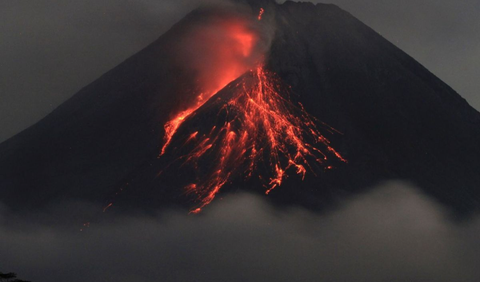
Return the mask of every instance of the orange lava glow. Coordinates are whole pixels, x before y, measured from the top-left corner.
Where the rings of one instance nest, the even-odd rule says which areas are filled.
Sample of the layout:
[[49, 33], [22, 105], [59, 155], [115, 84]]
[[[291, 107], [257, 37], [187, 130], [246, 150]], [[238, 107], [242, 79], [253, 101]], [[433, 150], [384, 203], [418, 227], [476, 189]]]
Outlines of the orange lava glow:
[[113, 203], [109, 203], [108, 205], [103, 208], [103, 212], [106, 212], [109, 208], [113, 206]]
[[190, 39], [189, 44], [195, 45], [195, 55], [205, 58], [200, 62], [195, 58], [194, 67], [197, 73], [197, 81], [200, 93], [194, 94], [195, 98], [190, 102], [169, 121], [164, 126], [165, 131], [164, 140], [164, 144], [160, 152], [160, 156], [164, 154], [178, 128], [184, 121], [189, 116], [199, 108], [218, 91], [247, 71], [253, 66], [252, 61], [254, 61], [254, 49], [259, 39], [258, 35], [250, 28], [247, 20], [238, 18], [225, 21], [221, 21], [217, 24], [201, 30], [195, 33]]
[[[290, 89], [284, 85], [276, 75], [265, 70], [261, 59], [256, 58], [255, 49], [260, 38], [248, 25], [246, 21], [235, 19], [225, 21], [220, 25], [214, 25], [194, 35], [193, 42], [200, 42], [194, 47], [206, 60], [199, 66], [197, 81], [201, 90], [192, 101], [185, 104], [183, 109], [177, 112], [172, 119], [164, 125], [165, 132], [164, 141], [160, 156], [164, 155], [180, 126], [221, 89], [240, 77], [239, 82], [229, 86], [228, 98], [221, 97], [211, 103], [221, 103], [216, 123], [209, 128], [198, 129], [183, 138], [175, 148], [185, 148], [178, 160], [195, 167], [198, 175], [195, 182], [185, 187], [186, 193], [195, 196], [197, 205], [191, 209], [190, 213], [198, 213], [215, 198], [221, 188], [239, 176], [249, 179], [256, 175], [263, 183], [266, 195], [281, 185], [291, 172], [295, 173], [303, 180], [308, 172], [316, 172], [316, 166], [321, 165], [326, 171], [334, 167], [326, 164], [328, 159], [335, 159], [343, 162], [347, 162], [330, 144], [329, 140], [322, 135], [317, 125], [321, 125], [323, 130], [333, 133], [338, 131], [318, 121], [307, 113], [301, 104], [295, 105], [290, 101]], [[262, 20], [265, 10], [261, 8], [258, 15], [258, 21]]]
[[258, 14], [258, 19], [259, 21], [262, 20], [262, 17], [265, 11], [263, 8], [260, 8], [259, 15]]
[[[301, 105], [297, 107], [289, 99], [288, 88], [284, 87], [275, 74], [267, 72], [263, 67], [259, 66], [245, 75], [242, 79], [233, 89], [234, 93], [229, 100], [225, 101], [218, 115], [226, 118], [222, 126], [214, 127], [206, 133], [193, 132], [184, 144], [194, 142], [193, 149], [187, 154], [181, 157], [185, 163], [189, 163], [198, 168], [202, 158], [208, 159], [210, 167], [206, 173], [197, 177], [197, 182], [186, 187], [187, 193], [196, 195], [198, 205], [191, 210], [192, 213], [199, 213], [203, 207], [209, 204], [224, 185], [230, 182], [233, 177], [243, 174], [247, 179], [256, 174], [260, 179], [269, 179], [264, 183], [267, 195], [281, 184], [288, 176], [287, 172], [291, 171], [299, 175], [303, 180], [308, 170], [314, 172], [311, 164], [316, 163], [324, 165], [329, 157], [335, 158], [347, 162], [330, 144], [317, 128], [315, 119], [308, 114]], [[326, 130], [331, 132], [335, 130], [325, 125]], [[262, 173], [256, 168], [262, 166]]]

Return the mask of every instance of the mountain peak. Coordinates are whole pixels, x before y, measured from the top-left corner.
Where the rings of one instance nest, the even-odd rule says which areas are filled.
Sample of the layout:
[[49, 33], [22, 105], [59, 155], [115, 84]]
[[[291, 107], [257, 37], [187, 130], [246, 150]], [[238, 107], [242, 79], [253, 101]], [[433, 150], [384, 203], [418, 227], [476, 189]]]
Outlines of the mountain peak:
[[[275, 155], [281, 163], [286, 160], [290, 165], [284, 166], [269, 162], [256, 162], [259, 172], [275, 170], [274, 175], [282, 175], [281, 187], [270, 190], [268, 197], [277, 201], [298, 204], [317, 210], [348, 193], [361, 192], [376, 183], [388, 179], [404, 179], [418, 184], [424, 192], [458, 212], [467, 213], [477, 210], [480, 198], [478, 169], [480, 165], [480, 114], [472, 108], [453, 90], [412, 58], [355, 18], [334, 5], [286, 2], [280, 6], [273, 1], [247, 1], [256, 13], [198, 10], [194, 16], [188, 16], [156, 41], [85, 88], [43, 120], [0, 146], [0, 184], [3, 200], [16, 208], [42, 206], [58, 199], [84, 199], [109, 202], [109, 196], [123, 192], [114, 200], [126, 206], [154, 207], [175, 204], [198, 207], [198, 197], [185, 196], [185, 183], [209, 172], [214, 163], [209, 159], [201, 161], [202, 165], [189, 165], [183, 152], [201, 147], [207, 151], [216, 146], [199, 147], [202, 141], [213, 136], [225, 143], [234, 142], [242, 134], [256, 132], [252, 127], [240, 132], [239, 128], [245, 128], [245, 116], [231, 120], [232, 114], [245, 107], [225, 98], [237, 95], [239, 79], [250, 72], [261, 60], [265, 71], [274, 75], [289, 91], [281, 97], [289, 103], [276, 103], [289, 110], [284, 118], [286, 126], [274, 127], [281, 134], [269, 140], [274, 145], [261, 152], [283, 150]], [[239, 188], [265, 192], [265, 182], [274, 186], [276, 177], [258, 173], [261, 179], [233, 173], [222, 184], [222, 191], [231, 191]], [[305, 129], [327, 128], [328, 142], [315, 143], [292, 129], [298, 120], [305, 120], [302, 113], [310, 118]], [[333, 162], [325, 167], [314, 165], [315, 161], [288, 158], [296, 149], [304, 154], [316, 148]], [[260, 149], [250, 145], [231, 155], [229, 151], [216, 151], [231, 164], [242, 163]], [[232, 128], [208, 137], [207, 128], [230, 123]], [[265, 137], [267, 114], [259, 123], [259, 136]], [[175, 142], [166, 145], [165, 139], [190, 141], [186, 148]], [[314, 172], [303, 177], [303, 169], [309, 164]], [[264, 19], [256, 15], [261, 7], [266, 11]], [[287, 138], [284, 133], [289, 130], [295, 133]], [[277, 142], [290, 144], [283, 149]], [[349, 162], [344, 164], [335, 152]], [[268, 109], [272, 115], [282, 111]], [[220, 174], [225, 172], [217, 168], [214, 173]]]

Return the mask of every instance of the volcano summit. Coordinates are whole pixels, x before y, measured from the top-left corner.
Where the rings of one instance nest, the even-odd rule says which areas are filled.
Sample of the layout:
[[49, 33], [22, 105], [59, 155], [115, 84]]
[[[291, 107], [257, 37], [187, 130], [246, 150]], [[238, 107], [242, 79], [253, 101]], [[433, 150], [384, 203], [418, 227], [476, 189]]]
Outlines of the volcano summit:
[[247, 1], [239, 5], [197, 9], [150, 45], [86, 87], [38, 123], [0, 145], [0, 182], [2, 201], [17, 209], [45, 206], [60, 199], [77, 199], [104, 202], [106, 206], [154, 208], [180, 204], [197, 213], [218, 196], [240, 188], [265, 193], [278, 203], [298, 204], [314, 209], [321, 209], [348, 194], [361, 192], [379, 181], [390, 179], [403, 179], [417, 184], [426, 193], [462, 215], [474, 212], [480, 205], [480, 114], [453, 90], [413, 59], [348, 13], [333, 5], [287, 2], [278, 5], [273, 1]]

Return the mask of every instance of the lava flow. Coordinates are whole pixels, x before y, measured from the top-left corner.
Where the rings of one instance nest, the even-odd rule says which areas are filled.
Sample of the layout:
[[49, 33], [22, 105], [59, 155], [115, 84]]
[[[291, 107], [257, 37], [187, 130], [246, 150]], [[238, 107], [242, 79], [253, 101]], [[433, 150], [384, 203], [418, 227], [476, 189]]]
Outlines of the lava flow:
[[[245, 69], [246, 65], [232, 59], [223, 48], [219, 53], [220, 61], [227, 63], [224, 68], [210, 75], [215, 78], [206, 92], [202, 92], [197, 98], [195, 103], [179, 113], [171, 120], [165, 124], [165, 137], [160, 156], [165, 153], [181, 125], [187, 120], [209, 100], [211, 105], [219, 102], [217, 120], [221, 121], [205, 130], [204, 126], [199, 130], [189, 133], [179, 148], [186, 148], [179, 158], [183, 163], [193, 165], [199, 174], [195, 182], [185, 188], [188, 194], [196, 194], [197, 206], [190, 212], [197, 213], [212, 201], [223, 186], [242, 174], [248, 179], [255, 175], [264, 182], [267, 194], [280, 185], [287, 177], [289, 171], [294, 170], [303, 180], [308, 170], [314, 172], [314, 164], [324, 164], [331, 157], [344, 162], [347, 162], [330, 144], [329, 140], [323, 136], [317, 127], [317, 121], [305, 111], [302, 105], [296, 106], [290, 101], [289, 87], [286, 87], [276, 75], [265, 70], [262, 63], [257, 62], [257, 66]], [[233, 46], [228, 46], [227, 50], [233, 50], [245, 58], [250, 57], [258, 39], [257, 35], [239, 25], [226, 25], [229, 31], [228, 36], [233, 39]], [[210, 98], [239, 76], [237, 83], [228, 87], [228, 97], [223, 94], [215, 101]], [[322, 123], [324, 129], [332, 133], [336, 130]], [[261, 9], [257, 20], [262, 19], [265, 10]], [[222, 55], [231, 60], [223, 60]], [[236, 53], [235, 58], [239, 58]]]
[[197, 74], [197, 85], [200, 90], [196, 97], [184, 105], [183, 109], [176, 113], [172, 119], [165, 124], [164, 146], [161, 150], [160, 156], [164, 154], [166, 149], [170, 143], [173, 136], [185, 119], [204, 104], [210, 98], [229, 83], [234, 80], [254, 66], [259, 59], [259, 55], [255, 48], [259, 40], [259, 37], [252, 27], [249, 21], [240, 17], [226, 19], [220, 17], [213, 20], [204, 26], [197, 27], [188, 39], [186, 39], [183, 48], [188, 50], [183, 50], [184, 56], [187, 63]]
[[[196, 182], [186, 187], [187, 193], [192, 193], [196, 195], [199, 204], [192, 212], [196, 213], [211, 202], [222, 187], [237, 176], [243, 174], [247, 179], [254, 175], [264, 180], [267, 194], [273, 189], [281, 185], [290, 170], [295, 171], [303, 179], [308, 171], [314, 171], [312, 163], [324, 164], [330, 156], [345, 162], [347, 161], [331, 146], [329, 141], [322, 135], [316, 125], [315, 119], [308, 114], [301, 105], [295, 106], [289, 99], [288, 90], [274, 74], [260, 66], [246, 73], [233, 88], [229, 88], [233, 93], [227, 100], [223, 100], [217, 117], [225, 117], [224, 121], [218, 126], [214, 126], [201, 135], [198, 130], [191, 133], [183, 145], [193, 148], [180, 158], [184, 164], [189, 163], [194, 165], [198, 169], [205, 169], [204, 165], [198, 165], [203, 162], [209, 165], [207, 171], [198, 177]], [[334, 129], [325, 125], [325, 129], [333, 133]], [[263, 169], [257, 169], [261, 164]], [[266, 172], [264, 167], [268, 168]]]
[[263, 8], [260, 8], [260, 10], [257, 18], [259, 21], [262, 20], [263, 15], [265, 11]]

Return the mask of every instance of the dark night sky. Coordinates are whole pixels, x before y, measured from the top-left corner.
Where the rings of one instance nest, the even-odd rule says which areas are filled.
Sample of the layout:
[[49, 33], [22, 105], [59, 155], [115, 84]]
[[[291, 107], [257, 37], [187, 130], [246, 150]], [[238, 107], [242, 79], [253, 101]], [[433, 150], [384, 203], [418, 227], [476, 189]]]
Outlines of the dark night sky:
[[[83, 87], [153, 41], [187, 13], [204, 1], [192, 0], [87, 0], [81, 1], [59, 0], [5, 0], [0, 2], [0, 17], [2, 21], [0, 28], [0, 112], [0, 142], [12, 136], [40, 119]], [[356, 16], [419, 61], [462, 95], [475, 108], [480, 109], [480, 79], [480, 17], [480, 2], [476, 0], [453, 1], [445, 0], [387, 0], [379, 1], [333, 0], [328, 2], [336, 4]]]

